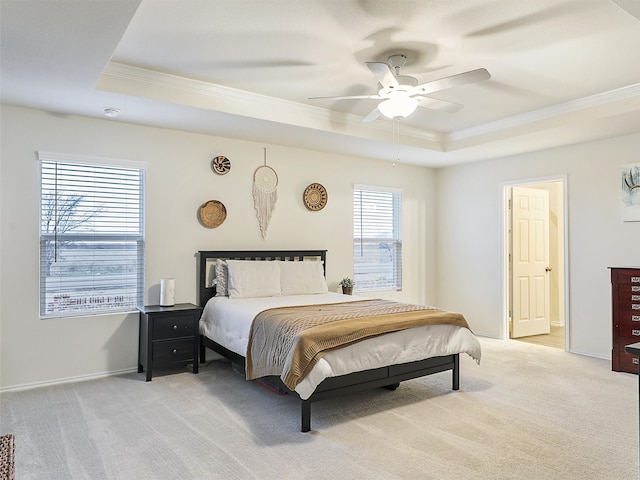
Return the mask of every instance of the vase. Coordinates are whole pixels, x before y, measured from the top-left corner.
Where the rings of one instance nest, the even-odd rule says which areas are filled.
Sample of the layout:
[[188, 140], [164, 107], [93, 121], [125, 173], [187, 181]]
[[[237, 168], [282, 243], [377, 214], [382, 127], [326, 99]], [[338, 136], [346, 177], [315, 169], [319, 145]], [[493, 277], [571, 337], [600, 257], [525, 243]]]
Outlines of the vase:
[[342, 286], [342, 293], [348, 295], [352, 295], [353, 287], [348, 287]]

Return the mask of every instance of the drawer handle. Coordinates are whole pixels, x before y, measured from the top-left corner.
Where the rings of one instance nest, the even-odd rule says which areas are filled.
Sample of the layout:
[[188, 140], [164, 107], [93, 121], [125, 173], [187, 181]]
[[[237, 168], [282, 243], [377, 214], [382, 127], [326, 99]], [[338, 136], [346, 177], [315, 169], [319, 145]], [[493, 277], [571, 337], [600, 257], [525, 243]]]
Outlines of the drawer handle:
[[633, 329], [632, 331], [632, 335], [636, 336], [640, 336], [640, 330], [636, 329]]
[[632, 315], [631, 320], [634, 322], [640, 322], [640, 315]]
[[631, 283], [640, 283], [640, 277], [631, 277]]
[[640, 362], [639, 363], [639, 358], [637, 357], [635, 357], [632, 359], [632, 363], [636, 365], [638, 365]]
[[640, 310], [640, 304], [633, 304], [632, 303], [631, 308], [634, 310]]
[[173, 325], [172, 328], [172, 330], [176, 331], [178, 328], [178, 326], [177, 325]]
[[632, 287], [631, 285], [631, 291], [634, 292], [640, 292], [640, 285], [636, 286], [637, 285], [633, 285]]
[[[172, 354], [175, 354], [173, 355], [177, 354], [177, 349], [173, 349], [172, 352]], [[638, 335], [640, 335], [640, 331], [638, 331]]]
[[640, 301], [640, 295], [632, 295], [631, 298], [632, 301]]

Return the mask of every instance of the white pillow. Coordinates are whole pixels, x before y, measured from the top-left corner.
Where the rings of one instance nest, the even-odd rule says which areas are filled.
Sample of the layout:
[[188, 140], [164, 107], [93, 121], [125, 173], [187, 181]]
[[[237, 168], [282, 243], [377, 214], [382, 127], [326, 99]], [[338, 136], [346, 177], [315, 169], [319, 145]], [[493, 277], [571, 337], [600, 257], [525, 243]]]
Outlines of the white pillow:
[[280, 276], [280, 269], [279, 262], [275, 261], [258, 261], [236, 260], [227, 260], [228, 274], [228, 294], [230, 298], [272, 297], [281, 295]]
[[324, 275], [323, 265], [323, 261], [279, 261], [280, 267], [280, 278], [282, 295], [293, 295], [312, 294], [327, 293], [328, 289]]
[[228, 287], [227, 283], [228, 275], [228, 269], [226, 260], [216, 259], [215, 265], [216, 291], [216, 297], [227, 296], [228, 294]]

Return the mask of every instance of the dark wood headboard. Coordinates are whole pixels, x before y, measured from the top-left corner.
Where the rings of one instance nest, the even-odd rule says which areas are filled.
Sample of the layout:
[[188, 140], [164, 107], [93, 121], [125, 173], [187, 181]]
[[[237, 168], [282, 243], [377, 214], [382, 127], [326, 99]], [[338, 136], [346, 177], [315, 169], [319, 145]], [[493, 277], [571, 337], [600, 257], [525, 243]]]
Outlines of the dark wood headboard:
[[212, 285], [212, 279], [216, 273], [211, 274], [212, 268], [215, 264], [215, 259], [250, 260], [267, 261], [272, 260], [295, 261], [302, 261], [306, 259], [323, 261], [323, 267], [326, 277], [326, 254], [327, 250], [268, 250], [242, 251], [198, 251], [197, 278], [197, 297], [199, 306], [204, 307], [207, 301], [215, 295], [215, 285]]

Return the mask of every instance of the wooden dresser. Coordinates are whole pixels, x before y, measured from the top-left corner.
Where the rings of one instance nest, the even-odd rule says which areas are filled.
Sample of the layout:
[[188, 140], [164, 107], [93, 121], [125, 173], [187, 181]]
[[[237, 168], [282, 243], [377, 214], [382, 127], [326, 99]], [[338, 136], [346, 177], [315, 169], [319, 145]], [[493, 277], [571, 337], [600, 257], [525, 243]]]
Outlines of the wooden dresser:
[[625, 268], [611, 267], [612, 299], [612, 325], [613, 329], [612, 344], [612, 370], [638, 374], [639, 364], [638, 356], [626, 352], [624, 346], [640, 342], [640, 268]]

